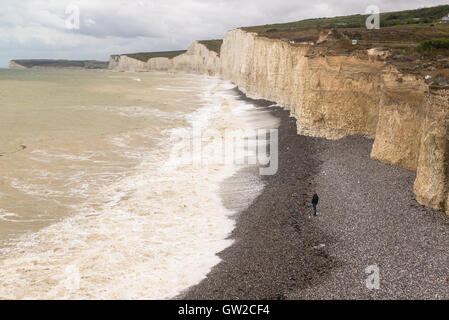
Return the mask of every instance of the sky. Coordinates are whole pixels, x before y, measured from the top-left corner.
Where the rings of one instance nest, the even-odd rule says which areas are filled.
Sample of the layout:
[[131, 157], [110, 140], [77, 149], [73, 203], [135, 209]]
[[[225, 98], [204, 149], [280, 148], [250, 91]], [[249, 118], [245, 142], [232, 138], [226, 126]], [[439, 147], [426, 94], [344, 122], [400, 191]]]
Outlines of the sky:
[[197, 40], [222, 38], [228, 30], [246, 26], [296, 21], [309, 18], [341, 16], [350, 14], [365, 13], [368, 6], [377, 5], [381, 12], [393, 11], [433, 6], [441, 4], [449, 4], [449, 0], [317, 0], [311, 1], [289, 0], [119, 0], [1, 0], [0, 17], [0, 67], [7, 67], [10, 59], [47, 58], [108, 60], [111, 54], [186, 49], [191, 42]]

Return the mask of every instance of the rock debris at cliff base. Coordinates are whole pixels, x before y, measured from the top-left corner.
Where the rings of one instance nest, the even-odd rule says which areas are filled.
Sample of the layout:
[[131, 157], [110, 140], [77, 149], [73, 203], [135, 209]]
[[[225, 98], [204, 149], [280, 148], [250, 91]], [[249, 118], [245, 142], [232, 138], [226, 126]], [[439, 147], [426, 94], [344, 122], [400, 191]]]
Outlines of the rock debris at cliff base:
[[[280, 167], [277, 175], [265, 178], [266, 187], [262, 195], [246, 210], [236, 216], [237, 226], [231, 237], [236, 243], [218, 255], [223, 261], [208, 275], [207, 279], [184, 294], [181, 298], [192, 299], [449, 299], [449, 256], [448, 217], [443, 213], [423, 207], [416, 202], [412, 188], [415, 173], [401, 168], [389, 166], [369, 158], [373, 141], [359, 136], [348, 137], [338, 141], [328, 141], [324, 139], [300, 136], [296, 134], [295, 120], [289, 117], [289, 112], [274, 107], [273, 114], [281, 118], [279, 153]], [[365, 268], [376, 264], [380, 269], [380, 290], [367, 290]], [[318, 218], [309, 218], [311, 212], [310, 197], [313, 189], [317, 189], [321, 199]], [[231, 205], [229, 197], [224, 203]], [[232, 184], [232, 179], [226, 183]]]

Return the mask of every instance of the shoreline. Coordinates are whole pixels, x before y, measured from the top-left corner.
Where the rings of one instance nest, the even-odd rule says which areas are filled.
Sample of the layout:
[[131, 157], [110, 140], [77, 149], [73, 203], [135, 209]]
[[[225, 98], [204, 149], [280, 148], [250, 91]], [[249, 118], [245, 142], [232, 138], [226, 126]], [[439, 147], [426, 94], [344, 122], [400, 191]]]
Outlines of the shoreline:
[[[290, 117], [289, 112], [266, 101], [250, 99], [240, 92], [241, 99], [251, 102], [263, 110], [267, 110], [280, 119], [279, 136], [279, 170], [277, 175], [262, 177], [265, 187], [261, 195], [246, 209], [235, 216], [236, 226], [230, 237], [235, 244], [218, 254], [221, 260], [201, 283], [188, 289], [174, 299], [200, 300], [241, 299], [255, 300], [332, 299], [448, 299], [449, 273], [447, 263], [449, 255], [446, 249], [449, 245], [449, 218], [445, 214], [418, 204], [412, 191], [415, 172], [383, 164], [370, 158], [370, 153], [373, 140], [360, 136], [351, 136], [335, 141], [297, 135], [296, 119]], [[379, 290], [367, 290], [365, 268], [375, 264], [380, 268], [381, 285]], [[309, 218], [312, 214], [310, 199], [315, 188], [321, 197], [318, 218]], [[239, 173], [226, 181], [223, 185], [230, 184], [239, 179]], [[232, 207], [232, 199], [223, 197], [224, 206]]]
[[[222, 130], [234, 125], [245, 127], [245, 118], [240, 122], [234, 114], [243, 115], [247, 107], [245, 103], [235, 103], [228, 89], [235, 87], [227, 81], [187, 75], [174, 76], [141, 75], [143, 81], [153, 85], [139, 85], [139, 91], [131, 76], [120, 77], [125, 90], [149, 99], [140, 106], [127, 107], [129, 101], [117, 99], [117, 107], [107, 107], [107, 100], [99, 100], [103, 106], [69, 107], [65, 119], [72, 119], [81, 112], [89, 114], [99, 129], [86, 136], [90, 143], [81, 135], [76, 149], [71, 145], [59, 148], [67, 136], [55, 128], [44, 142], [37, 142], [25, 134], [23, 138], [28, 147], [27, 151], [5, 159], [5, 170], [12, 174], [5, 182], [5, 198], [23, 200], [23, 207], [11, 208], [2, 205], [0, 209], [3, 231], [1, 239], [2, 269], [0, 297], [6, 299], [167, 299], [202, 280], [213, 266], [220, 262], [216, 254], [232, 244], [226, 237], [234, 228], [234, 221], [228, 217], [231, 213], [223, 206], [219, 193], [219, 183], [238, 171], [238, 166], [215, 164], [210, 157], [211, 153], [202, 153], [203, 159], [210, 165], [196, 167], [193, 161], [182, 162], [179, 157], [190, 151], [190, 144], [177, 137], [189, 137], [197, 123], [208, 129]], [[54, 220], [45, 219], [44, 209], [52, 208], [48, 202], [36, 203], [37, 197], [50, 201], [60, 195], [66, 197], [84, 195], [78, 202], [60, 202], [72, 206], [65, 212], [49, 213]], [[20, 163], [20, 168], [29, 166], [46, 173], [47, 181], [35, 177], [32, 172], [15, 171], [14, 163]], [[91, 81], [104, 82], [104, 91], [112, 83], [115, 90], [116, 79], [106, 81], [109, 75], [103, 74]], [[30, 199], [28, 190], [41, 189], [45, 193]], [[76, 122], [63, 128], [70, 133], [79, 129]], [[228, 100], [235, 106], [234, 111], [224, 107]], [[204, 148], [213, 147], [215, 141], [205, 141]], [[52, 188], [37, 188], [46, 182]], [[77, 168], [72, 171], [64, 171], [65, 167]], [[51, 98], [45, 108], [52, 108]], [[76, 82], [84, 84], [84, 76]], [[62, 180], [70, 184], [57, 185]], [[23, 104], [23, 110], [27, 110], [28, 104]], [[80, 179], [86, 184], [77, 184]]]

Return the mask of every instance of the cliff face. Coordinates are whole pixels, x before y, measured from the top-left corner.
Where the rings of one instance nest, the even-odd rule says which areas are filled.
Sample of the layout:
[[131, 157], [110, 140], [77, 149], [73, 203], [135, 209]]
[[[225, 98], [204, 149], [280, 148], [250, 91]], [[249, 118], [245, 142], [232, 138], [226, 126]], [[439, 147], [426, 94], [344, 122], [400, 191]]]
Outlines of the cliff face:
[[376, 137], [372, 153], [372, 157], [386, 163], [403, 167], [412, 170], [416, 170], [418, 166], [418, 159], [420, 151], [420, 139], [422, 132], [422, 125], [427, 111], [425, 105], [425, 97], [428, 91], [427, 86], [423, 80], [419, 79], [412, 75], [404, 75], [399, 72], [393, 67], [388, 67], [383, 71], [382, 80], [382, 86], [380, 90], [381, 97], [379, 107], [379, 120], [376, 132]]
[[140, 72], [149, 71], [148, 66], [147, 68], [147, 63], [136, 59], [131, 58], [125, 55], [114, 55], [110, 57], [109, 67], [108, 67], [110, 70], [122, 72]]
[[159, 57], [150, 59], [146, 62], [129, 57], [126, 55], [115, 55], [110, 57], [109, 69], [114, 71], [125, 72], [123, 71], [134, 72], [163, 71], [192, 73], [199, 74], [218, 75], [220, 68], [220, 59], [217, 53], [209, 50], [202, 44], [198, 42], [194, 42], [185, 53], [170, 59], [170, 58]]
[[145, 65], [145, 69], [155, 71], [168, 71], [169, 69], [170, 63], [170, 59], [162, 57], [158, 57], [160, 58], [155, 58], [149, 59], [147, 63]]
[[414, 188], [417, 199], [421, 204], [443, 211], [449, 214], [449, 200], [448, 196], [449, 186], [449, 143], [448, 139], [449, 129], [449, 90], [443, 90], [436, 92], [431, 92], [425, 96], [425, 111], [421, 128], [420, 147], [417, 170], [417, 177]]
[[257, 38], [255, 34], [245, 32], [241, 30], [232, 30], [226, 35], [221, 48], [221, 74], [226, 79], [231, 80], [237, 84], [241, 90], [249, 96], [256, 98], [263, 98], [271, 101], [275, 101], [286, 108], [293, 109], [299, 106], [303, 95], [302, 88], [302, 80], [301, 73], [303, 66], [307, 59], [304, 57], [308, 50], [308, 47], [291, 47], [288, 43], [277, 40], [262, 38]]
[[381, 79], [380, 70], [384, 67], [382, 63], [377, 61], [373, 62], [366, 59], [342, 56], [318, 56], [308, 58], [301, 73], [303, 97], [300, 106], [295, 111], [298, 121], [298, 133], [332, 139], [339, 139], [346, 135], [354, 134], [375, 135], [378, 120]]
[[18, 64], [13, 60], [12, 59], [9, 63], [9, 69], [25, 69], [27, 68], [23, 66], [19, 64]]
[[254, 34], [244, 32], [240, 30], [235, 30], [228, 33], [224, 40], [222, 48], [222, 73], [225, 78], [235, 81], [243, 91], [249, 95], [274, 101], [291, 110], [293, 116], [297, 118], [298, 130], [299, 134], [323, 137], [330, 139], [339, 139], [346, 135], [357, 133], [371, 135], [375, 134], [377, 125], [380, 95], [382, 62], [352, 57], [310, 55], [310, 45], [292, 45], [283, 41], [264, 38], [259, 38]]
[[185, 54], [171, 59], [141, 63], [124, 59], [111, 58], [110, 68], [120, 71], [139, 71], [164, 70], [216, 75], [232, 81], [250, 97], [271, 100], [288, 109], [297, 120], [298, 134], [335, 139], [354, 134], [361, 134], [375, 137], [371, 158], [390, 164], [418, 171], [414, 189], [418, 200], [421, 204], [449, 213], [449, 142], [447, 138], [449, 131], [449, 90], [432, 91], [422, 78], [412, 75], [403, 74], [385, 62], [388, 52], [372, 49], [357, 55], [327, 54], [321, 49], [310, 44], [297, 44], [275, 39], [266, 38], [238, 29], [227, 33], [222, 43], [220, 56], [198, 42], [193, 43]]
[[172, 63], [169, 70], [184, 72], [189, 73], [201, 74], [214, 75], [219, 75], [220, 67], [220, 58], [216, 52], [210, 50], [204, 45], [198, 42], [194, 42], [188, 49], [186, 53], [178, 56], [172, 59]]
[[375, 137], [372, 153], [372, 157], [386, 163], [418, 171], [414, 189], [418, 200], [421, 204], [449, 213], [448, 183], [449, 179], [449, 142], [447, 138], [449, 131], [449, 96], [447, 91], [431, 92], [424, 80], [412, 75], [401, 74], [396, 68], [385, 63], [386, 53], [371, 50], [364, 56], [328, 55], [314, 52], [312, 46], [291, 44], [284, 41], [265, 38], [239, 30], [232, 30], [224, 39], [221, 55], [222, 77], [233, 81], [249, 96], [271, 100], [291, 110], [292, 115], [296, 117], [299, 134], [336, 139], [352, 134], [363, 134]]

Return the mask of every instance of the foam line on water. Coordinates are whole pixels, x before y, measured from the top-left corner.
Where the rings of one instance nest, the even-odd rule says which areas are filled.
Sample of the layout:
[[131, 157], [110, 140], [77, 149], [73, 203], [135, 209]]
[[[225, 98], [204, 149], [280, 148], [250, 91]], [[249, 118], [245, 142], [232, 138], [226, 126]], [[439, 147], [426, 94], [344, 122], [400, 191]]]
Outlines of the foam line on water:
[[[167, 139], [159, 145], [160, 151], [152, 150], [142, 155], [143, 161], [129, 174], [115, 183], [105, 186], [97, 196], [105, 203], [99, 210], [84, 206], [77, 215], [52, 225], [36, 233], [22, 236], [11, 245], [1, 250], [0, 271], [0, 298], [15, 299], [165, 299], [175, 296], [185, 289], [200, 282], [220, 260], [216, 254], [233, 244], [228, 237], [234, 228], [233, 212], [224, 207], [219, 195], [220, 183], [237, 172], [241, 167], [231, 164], [221, 164], [198, 167], [182, 163], [172, 163], [167, 167], [168, 152], [175, 142], [168, 139], [173, 132], [166, 131]], [[234, 95], [228, 91], [235, 86], [217, 79], [209, 79], [213, 83], [204, 89], [204, 106], [188, 116], [189, 122], [222, 131], [229, 128], [238, 128], [251, 126], [244, 115], [255, 108], [249, 104], [236, 100]], [[5, 212], [1, 218], [9, 219], [14, 217]], [[187, 132], [190, 128], [177, 128]]]

